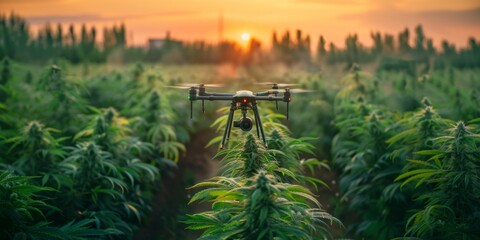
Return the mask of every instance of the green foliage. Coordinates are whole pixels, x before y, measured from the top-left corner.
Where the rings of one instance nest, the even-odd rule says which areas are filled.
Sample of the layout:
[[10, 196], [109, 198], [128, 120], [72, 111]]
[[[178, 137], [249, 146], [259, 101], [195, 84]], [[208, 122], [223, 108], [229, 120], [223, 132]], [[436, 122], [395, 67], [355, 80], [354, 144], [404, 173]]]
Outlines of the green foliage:
[[2, 103], [6, 101], [9, 95], [9, 93], [7, 85], [12, 75], [10, 67], [10, 62], [8, 58], [9, 57], [7, 57], [3, 59], [2, 63], [2, 69], [0, 75], [0, 103]]
[[53, 191], [53, 189], [46, 187], [41, 187], [30, 184], [29, 180], [33, 177], [15, 176], [6, 171], [0, 170], [0, 221], [2, 228], [0, 235], [1, 239], [56, 239], [61, 240], [72, 239], [85, 239], [105, 237], [112, 234], [119, 234], [113, 229], [107, 229], [101, 230], [90, 227], [94, 221], [91, 219], [87, 219], [76, 222], [72, 221], [60, 227], [52, 226], [52, 223], [45, 220], [45, 214], [46, 210], [59, 210], [45, 202], [45, 198], [39, 195], [40, 192]]
[[444, 129], [450, 124], [452, 124], [451, 121], [441, 118], [436, 112], [427, 98], [424, 98], [423, 102], [424, 104], [424, 109], [417, 112], [412, 115], [407, 115], [397, 123], [400, 127], [399, 132], [393, 137], [387, 140], [389, 144], [390, 148], [395, 148], [394, 155], [403, 159], [406, 163], [405, 168], [411, 170], [415, 169], [415, 165], [417, 165], [407, 161], [408, 159], [427, 160], [425, 155], [414, 154], [419, 151], [433, 150], [433, 140], [444, 132]]
[[222, 166], [220, 170], [221, 174], [228, 177], [240, 177], [247, 178], [251, 177], [255, 175], [260, 171], [268, 168], [268, 160], [267, 151], [265, 148], [253, 135], [249, 134], [246, 139], [243, 147], [237, 147], [230, 149], [225, 149], [220, 151], [215, 157], [222, 157]]
[[[212, 211], [190, 215], [186, 222], [192, 230], [204, 230], [201, 239], [314, 239], [314, 237], [327, 238], [332, 237], [329, 227], [334, 222], [341, 225], [340, 221], [321, 209], [319, 203], [307, 188], [292, 184], [309, 182], [315, 185], [320, 184], [327, 186], [323, 181], [310, 177], [304, 176], [304, 170], [309, 169], [313, 172], [316, 168], [327, 167], [315, 159], [301, 159], [301, 154], [313, 154], [313, 146], [305, 142], [310, 138], [295, 139], [288, 136], [286, 127], [277, 122], [275, 116], [268, 115], [264, 118], [266, 129], [269, 134], [268, 149], [257, 139], [251, 134], [230, 138], [229, 147], [220, 151], [215, 157], [221, 159], [220, 173], [224, 176], [215, 177], [208, 181], [197, 184], [193, 188], [207, 188], [195, 193], [190, 202], [205, 201], [212, 202]], [[225, 119], [221, 117], [212, 125], [220, 125], [225, 124]], [[313, 209], [309, 204], [314, 204]]]
[[37, 217], [44, 217], [40, 207], [47, 207], [48, 205], [44, 202], [36, 198], [39, 191], [51, 191], [52, 189], [45, 187], [39, 187], [28, 183], [30, 177], [14, 176], [8, 172], [2, 170], [0, 175], [1, 199], [1, 207], [2, 231], [2, 235], [14, 237], [10, 234], [14, 234], [19, 231], [26, 225]]
[[397, 144], [400, 142], [404, 144], [408, 149], [402, 150], [405, 152], [414, 152], [420, 149], [425, 149], [431, 145], [431, 140], [437, 136], [438, 132], [444, 128], [448, 122], [440, 117], [433, 109], [430, 102], [425, 97], [424, 102], [424, 108], [420, 111], [411, 116], [406, 117], [401, 121], [398, 122], [405, 130], [396, 135], [395, 137], [388, 140], [387, 142], [391, 145]]
[[296, 139], [289, 137], [288, 134], [280, 129], [273, 129], [270, 135], [270, 139], [268, 141], [269, 150], [268, 151], [271, 159], [275, 159], [276, 164], [280, 170], [275, 175], [284, 182], [293, 182], [298, 181], [304, 184], [308, 182], [316, 188], [318, 184], [328, 188], [328, 185], [323, 180], [308, 176], [306, 171], [308, 170], [310, 174], [314, 174], [318, 170], [323, 169], [330, 170], [329, 166], [324, 162], [322, 162], [315, 158], [310, 158], [306, 159], [301, 157], [305, 155], [315, 156], [314, 150], [315, 148], [309, 141], [317, 140], [314, 138], [305, 137]]
[[394, 182], [395, 177], [399, 175], [405, 163], [405, 159], [401, 158], [390, 148], [387, 142], [395, 133], [392, 128], [395, 120], [393, 115], [375, 105], [367, 104], [365, 99], [375, 99], [375, 94], [370, 94], [363, 88], [358, 70], [354, 70], [353, 79], [349, 85], [337, 95], [335, 111], [336, 113], [335, 124], [339, 132], [335, 137], [332, 144], [332, 153], [334, 157], [334, 166], [339, 172], [340, 204], [346, 204], [346, 209], [342, 210], [344, 215], [354, 214], [359, 217], [353, 220], [347, 229], [356, 236], [363, 238], [388, 239], [403, 235], [404, 223], [406, 216], [405, 212], [410, 203], [409, 193], [400, 191], [400, 184]]
[[143, 140], [152, 143], [155, 147], [161, 153], [164, 160], [177, 162], [181, 152], [185, 151], [185, 146], [177, 140], [177, 136], [184, 133], [185, 130], [181, 127], [176, 127], [173, 125], [174, 119], [174, 114], [168, 102], [162, 104], [163, 101], [157, 91], [152, 91], [146, 101], [141, 101], [134, 111], [136, 112], [140, 118], [134, 125]]
[[396, 180], [403, 180], [403, 184], [416, 183], [416, 186], [427, 185], [430, 190], [420, 195], [418, 199], [424, 207], [415, 211], [407, 223], [407, 234], [425, 238], [448, 239], [454, 238], [471, 239], [477, 238], [480, 233], [477, 227], [479, 220], [480, 190], [480, 164], [478, 160], [480, 156], [480, 149], [478, 149], [480, 136], [471, 132], [471, 129], [462, 122], [458, 122], [450, 129], [448, 135], [442, 135], [433, 139], [433, 145], [431, 150], [423, 150], [416, 153], [420, 155], [428, 156], [427, 160], [409, 160], [417, 168], [408, 171], [399, 176]]
[[64, 128], [64, 131], [71, 133], [78, 130], [72, 127], [77, 121], [77, 115], [84, 110], [85, 105], [84, 104], [83, 99], [81, 99], [79, 90], [82, 86], [78, 83], [72, 80], [67, 80], [62, 72], [61, 68], [53, 64], [50, 69], [40, 80], [38, 84], [39, 90], [49, 93], [49, 95], [45, 96], [49, 109], [53, 109], [53, 116], [55, 119], [54, 123], [60, 127]]
[[11, 158], [17, 158], [17, 160], [11, 163], [17, 170], [23, 174], [30, 175], [46, 173], [55, 166], [61, 158], [65, 156], [65, 153], [62, 148], [61, 143], [62, 139], [57, 139], [51, 134], [59, 131], [51, 128], [46, 128], [40, 123], [36, 121], [31, 121], [21, 131], [18, 136], [7, 139], [5, 143], [10, 145], [10, 152], [16, 152], [20, 154], [10, 154]]
[[[43, 189], [19, 198], [23, 201], [9, 201], [4, 210], [13, 214], [18, 221], [1, 220], [8, 229], [0, 238], [79, 239], [105, 239], [132, 238], [142, 224], [159, 218], [158, 231], [168, 238], [185, 238], [178, 211], [184, 213], [184, 200], [171, 195], [170, 177], [180, 180], [175, 186], [189, 185], [198, 166], [181, 157], [191, 134], [204, 128], [214, 116], [215, 103], [207, 103], [204, 118], [200, 117], [200, 109], [195, 106], [194, 119], [190, 119], [185, 92], [165, 88], [190, 79], [195, 82], [221, 81], [227, 73], [229, 83], [241, 83], [241, 88], [250, 81], [236, 81], [237, 78], [296, 83], [316, 93], [293, 96], [289, 120], [273, 111], [275, 104], [263, 102], [260, 108], [268, 143], [268, 149], [253, 135], [233, 129], [228, 146], [217, 154], [223, 175], [198, 184], [192, 202], [213, 202], [212, 211], [191, 215], [187, 221], [191, 229], [202, 228], [205, 239], [216, 239], [230, 235], [230, 239], [311, 238], [330, 238], [330, 216], [324, 211], [335, 211], [347, 225], [346, 236], [358, 239], [387, 239], [395, 237], [434, 239], [475, 238], [478, 219], [478, 145], [479, 123], [478, 71], [455, 68], [461, 61], [473, 67], [478, 44], [470, 41], [467, 50], [457, 50], [447, 46], [445, 53], [433, 54], [430, 42], [425, 35], [420, 45], [409, 46], [409, 31], [403, 31], [398, 46], [393, 40], [393, 35], [373, 34], [374, 50], [360, 45], [355, 35], [349, 36], [346, 49], [337, 48], [321, 49], [322, 62], [347, 62], [352, 71], [340, 82], [336, 72], [344, 66], [331, 66], [319, 72], [317, 65], [310, 68], [250, 65], [247, 69], [236, 66], [234, 74], [216, 66], [152, 66], [141, 63], [131, 66], [85, 64], [75, 67], [60, 59], [52, 60], [47, 69], [19, 63], [20, 54], [3, 64], [0, 88], [9, 95], [0, 104], [0, 168], [12, 171], [12, 178], [25, 177], [28, 181], [15, 181], [9, 185]], [[67, 33], [67, 39], [56, 36], [71, 59], [81, 60], [87, 52], [92, 53], [92, 32], [82, 28], [81, 35]], [[326, 178], [336, 197], [319, 193], [326, 210], [321, 210], [313, 198], [317, 197], [299, 185], [325, 185]], [[214, 48], [207, 45], [199, 48], [185, 45], [194, 61], [212, 61]], [[286, 51], [301, 52], [306, 50], [307, 36], [301, 33], [295, 37], [289, 36], [283, 43], [293, 43]], [[370, 75], [355, 63], [379, 55], [381, 71]], [[168, 210], [161, 215], [150, 215], [152, 198]], [[449, 126], [458, 120], [469, 121], [464, 132], [460, 124], [449, 130]], [[224, 131], [226, 117], [221, 117], [213, 125]], [[210, 60], [201, 60], [203, 55], [194, 55], [197, 49], [204, 49]], [[3, 186], [2, 199], [10, 199], [10, 187]], [[396, 57], [396, 46], [409, 54]], [[328, 169], [327, 162], [334, 170], [323, 176], [323, 169]], [[168, 51], [162, 51], [158, 58], [170, 57]], [[341, 238], [342, 230], [335, 229], [333, 235]], [[110, 53], [121, 56], [123, 52], [111, 49]], [[279, 113], [286, 110], [284, 104], [279, 104]], [[31, 218], [18, 208], [29, 210]], [[56, 33], [45, 29], [40, 34]], [[333, 161], [318, 161], [314, 156]], [[107, 46], [116, 46], [111, 38]], [[426, 56], [432, 59], [428, 63], [422, 60]], [[7, 50], [19, 53], [17, 47]], [[224, 116], [227, 108], [217, 113]], [[157, 198], [169, 199], [165, 204]], [[298, 54], [289, 60], [303, 57]], [[180, 159], [179, 169], [174, 163]], [[292, 50], [293, 45], [303, 50]], [[0, 46], [0, 55], [6, 50]]]
[[[193, 187], [211, 187], [197, 193], [190, 201], [212, 201], [212, 211], [191, 215], [188, 221], [189, 229], [201, 229], [205, 231], [200, 239], [313, 239], [314, 233], [325, 238], [329, 236], [328, 226], [333, 222], [340, 224], [338, 220], [319, 208], [319, 203], [311, 194], [309, 190], [301, 186], [278, 182], [273, 176], [261, 172], [253, 177], [237, 180], [235, 178], [217, 177], [210, 181], [198, 184]], [[318, 208], [311, 208], [308, 203], [313, 202]]]
[[351, 118], [337, 124], [343, 127], [334, 146], [334, 153], [336, 153], [335, 164], [340, 170], [340, 189], [342, 193], [342, 201], [348, 204], [349, 211], [356, 213], [360, 217], [360, 221], [350, 225], [350, 230], [359, 236], [369, 238], [388, 239], [402, 234], [404, 213], [404, 209], [408, 203], [405, 195], [400, 190], [400, 184], [392, 182], [401, 171], [403, 163], [400, 159], [393, 157], [387, 147], [386, 141], [391, 135], [387, 126], [391, 124], [387, 117], [378, 116], [374, 113], [366, 117]]
[[[162, 116], [166, 113], [160, 105], [151, 115], [158, 119], [149, 118], [144, 129], [138, 124], [143, 114], [148, 115], [155, 105], [138, 111], [126, 104], [120, 104], [122, 115], [113, 108], [100, 109], [86, 105], [94, 96], [87, 94], [82, 82], [63, 73], [58, 66], [54, 66], [38, 78], [18, 78], [15, 74], [11, 79], [12, 98], [1, 105], [0, 166], [21, 175], [34, 175], [39, 176], [30, 181], [33, 187], [41, 186], [56, 191], [46, 191], [42, 200], [46, 205], [39, 208], [44, 217], [38, 215], [26, 222], [25, 227], [18, 236], [19, 239], [73, 239], [98, 238], [105, 239], [132, 238], [140, 226], [148, 217], [152, 195], [160, 188], [160, 171], [167, 173], [174, 165], [173, 160], [178, 159], [183, 146], [176, 141], [178, 127], [173, 125], [176, 113], [171, 111], [167, 122]], [[107, 102], [114, 102], [111, 98], [119, 93], [112, 94], [100, 93]], [[155, 130], [157, 120], [162, 121], [163, 132]], [[167, 221], [176, 221], [176, 216], [161, 216]], [[45, 127], [43, 123], [49, 126], [54, 126], [61, 130]], [[134, 115], [130, 118], [124, 117], [123, 113]], [[62, 64], [62, 69], [69, 69], [67, 65]], [[151, 137], [147, 134], [157, 131]], [[18, 94], [26, 91], [30, 94]], [[30, 121], [36, 118], [42, 121]]]
[[[300, 156], [307, 155], [315, 155], [314, 151], [315, 147], [308, 142], [317, 139], [306, 137], [297, 139], [288, 136], [289, 132], [288, 128], [280, 123], [280, 119], [284, 119], [284, 115], [276, 114], [269, 110], [266, 110], [264, 116], [262, 116], [264, 127], [269, 137], [267, 141], [268, 148], [265, 148], [262, 143], [251, 134], [238, 134], [238, 132], [233, 131], [228, 143], [229, 147], [219, 151], [214, 158], [222, 158], [221, 162], [222, 166], [220, 171], [224, 176], [239, 177], [250, 177], [256, 174], [261, 170], [264, 170], [285, 182], [294, 182], [311, 183], [315, 188], [319, 184], [328, 187], [326, 183], [319, 179], [311, 177], [305, 175], [307, 169], [313, 174], [315, 170], [323, 168], [330, 169], [327, 165], [315, 158], [304, 159]], [[226, 123], [226, 116], [221, 116], [211, 126], [217, 126], [217, 131], [223, 128]], [[212, 144], [221, 140], [221, 136], [210, 141], [207, 146]], [[247, 139], [242, 144], [241, 139]], [[225, 111], [226, 107], [220, 110]]]
[[[337, 205], [338, 210], [347, 217], [353, 214], [358, 217], [353, 219], [353, 224], [349, 224], [349, 230], [355, 237], [364, 238], [389, 239], [399, 236], [441, 239], [449, 239], [459, 237], [469, 239], [478, 234], [470, 221], [477, 221], [478, 209], [464, 210], [465, 205], [453, 204], [454, 196], [469, 195], [473, 202], [478, 203], [478, 196], [472, 193], [474, 188], [468, 189], [460, 187], [459, 181], [471, 183], [479, 180], [469, 177], [478, 174], [453, 171], [452, 165], [455, 154], [471, 152], [474, 157], [478, 149], [463, 149], [454, 154], [442, 157], [442, 153], [458, 148], [441, 139], [445, 139], [446, 128], [454, 122], [444, 118], [444, 115], [467, 119], [474, 116], [475, 110], [470, 107], [471, 102], [455, 92], [451, 95], [451, 99], [457, 99], [454, 107], [447, 106], [446, 95], [442, 96], [435, 92], [432, 85], [443, 79], [443, 75], [424, 75], [410, 84], [397, 89], [403, 96], [399, 98], [388, 98], [367, 90], [375, 88], [375, 83], [371, 86], [368, 79], [364, 79], [354, 71], [351, 82], [340, 91], [335, 100], [335, 124], [339, 132], [334, 138], [332, 148], [335, 167], [339, 172], [341, 200]], [[440, 111], [442, 116], [434, 109], [429, 99], [416, 100], [421, 96], [426, 94], [443, 103]], [[472, 215], [466, 217], [457, 213], [469, 211]], [[475, 172], [478, 166], [470, 165], [469, 169]], [[398, 100], [401, 102], [390, 105], [389, 102]], [[401, 112], [415, 108], [416, 112]], [[413, 102], [404, 101], [411, 97]], [[419, 104], [424, 107], [417, 111]], [[470, 145], [478, 147], [478, 142]], [[457, 130], [462, 129], [457, 123]], [[380, 74], [378, 76], [393, 76]], [[450, 136], [454, 135], [450, 129]]]
[[83, 138], [88, 139], [102, 146], [106, 150], [111, 152], [120, 157], [122, 152], [125, 148], [124, 143], [125, 139], [131, 131], [128, 126], [128, 120], [124, 118], [119, 116], [116, 110], [112, 108], [102, 110], [91, 108], [95, 113], [95, 114], [91, 116], [91, 119], [85, 129], [76, 134], [73, 140], [75, 141]]

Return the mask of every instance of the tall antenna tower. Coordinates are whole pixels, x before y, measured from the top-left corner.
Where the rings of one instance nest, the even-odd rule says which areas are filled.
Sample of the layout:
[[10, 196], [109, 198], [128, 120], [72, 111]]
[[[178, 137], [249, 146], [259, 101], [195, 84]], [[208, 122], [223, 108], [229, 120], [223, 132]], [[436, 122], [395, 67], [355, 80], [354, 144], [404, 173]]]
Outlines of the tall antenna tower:
[[218, 25], [218, 44], [220, 44], [223, 40], [223, 30], [224, 26], [223, 17], [223, 13], [221, 10], [219, 14]]

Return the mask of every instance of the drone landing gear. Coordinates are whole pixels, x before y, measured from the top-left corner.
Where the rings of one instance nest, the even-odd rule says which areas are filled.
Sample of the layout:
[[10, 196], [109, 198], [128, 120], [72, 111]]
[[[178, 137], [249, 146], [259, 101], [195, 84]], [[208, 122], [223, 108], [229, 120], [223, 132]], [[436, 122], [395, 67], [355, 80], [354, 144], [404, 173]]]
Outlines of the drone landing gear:
[[223, 149], [224, 146], [228, 135], [228, 139], [230, 137], [230, 133], [233, 120], [234, 112], [236, 110], [236, 106], [235, 103], [231, 103], [229, 115], [228, 115], [226, 127], [224, 133], [221, 144], [220, 149]]
[[[242, 104], [240, 107], [241, 111], [242, 109], [243, 119], [246, 119], [246, 116], [247, 106], [251, 108], [253, 110], [254, 114], [255, 123], [257, 132], [257, 135], [260, 139], [260, 134], [266, 148], [267, 144], [263, 127], [258, 110], [256, 102], [253, 102], [250, 106], [246, 104]], [[227, 120], [227, 122], [224, 134], [222, 140], [221, 144], [220, 149], [223, 149], [227, 140], [230, 138], [230, 135], [233, 123], [234, 111], [238, 109], [236, 103], [232, 102], [230, 107], [230, 111]], [[247, 131], [251, 129], [251, 126], [248, 130], [244, 130], [241, 126], [242, 130]]]
[[255, 121], [256, 125], [257, 133], [258, 138], [260, 138], [259, 129], [260, 131], [263, 142], [266, 148], [267, 146], [267, 144], [263, 127], [258, 110], [256, 102], [252, 103], [252, 109], [254, 112]]

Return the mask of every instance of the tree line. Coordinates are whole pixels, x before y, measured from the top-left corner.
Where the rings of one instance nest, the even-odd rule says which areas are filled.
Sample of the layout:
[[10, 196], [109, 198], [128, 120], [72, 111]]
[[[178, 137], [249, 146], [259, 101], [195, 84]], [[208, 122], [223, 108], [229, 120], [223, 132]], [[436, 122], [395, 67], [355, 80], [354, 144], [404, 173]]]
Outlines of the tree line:
[[345, 40], [345, 47], [341, 48], [332, 42], [328, 42], [323, 34], [318, 37], [316, 51], [311, 50], [313, 43], [311, 36], [299, 30], [292, 32], [287, 30], [281, 35], [276, 32], [272, 32], [272, 43], [269, 49], [264, 48], [258, 39], [252, 38], [245, 50], [235, 41], [222, 41], [218, 43], [209, 43], [205, 41], [188, 42], [172, 39], [169, 34], [163, 39], [164, 43], [162, 47], [143, 47], [127, 46], [126, 33], [126, 28], [124, 24], [103, 29], [103, 41], [98, 40], [98, 29], [94, 26], [88, 28], [83, 24], [78, 32], [72, 23], [66, 30], [60, 23], [56, 27], [49, 23], [45, 24], [38, 32], [36, 36], [32, 35], [28, 22], [22, 17], [12, 13], [9, 17], [5, 15], [0, 16], [0, 58], [7, 57], [21, 61], [43, 60], [63, 58], [73, 63], [88, 62], [105, 62], [113, 58], [120, 62], [139, 61], [175, 63], [216, 63], [227, 62], [237, 64], [242, 64], [280, 62], [291, 65], [300, 63], [313, 64], [345, 64], [349, 67], [356, 63], [368, 63], [378, 61], [381, 69], [390, 70], [405, 70], [419, 63], [423, 63], [429, 67], [444, 68], [450, 67], [461, 68], [476, 68], [480, 66], [480, 44], [474, 37], [468, 38], [468, 45], [463, 48], [458, 48], [452, 43], [446, 40], [442, 40], [441, 47], [435, 47], [432, 39], [425, 34], [422, 25], [418, 25], [412, 32], [407, 27], [396, 35], [377, 31], [370, 34], [373, 43], [371, 47], [361, 44], [357, 34], [349, 34]]
[[55, 26], [48, 23], [39, 29], [36, 36], [32, 35], [27, 21], [22, 17], [12, 13], [10, 16], [0, 16], [0, 57], [7, 57], [21, 61], [44, 60], [55, 58], [63, 58], [68, 60], [73, 63], [78, 63], [87, 61], [92, 62], [104, 62], [109, 53], [116, 48], [126, 48], [126, 32], [124, 24], [103, 29], [103, 41], [100, 45], [97, 37], [98, 29], [94, 26], [89, 28], [84, 24], [80, 26], [80, 34], [72, 23], [65, 29], [60, 23]]

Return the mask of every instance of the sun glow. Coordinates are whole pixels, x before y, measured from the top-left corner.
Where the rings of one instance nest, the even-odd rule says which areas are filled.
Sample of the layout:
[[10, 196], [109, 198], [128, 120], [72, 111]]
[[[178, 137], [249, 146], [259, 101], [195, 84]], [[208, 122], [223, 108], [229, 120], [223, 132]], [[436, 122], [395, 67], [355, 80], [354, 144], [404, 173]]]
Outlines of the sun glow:
[[[316, 46], [320, 35], [324, 35], [326, 42], [332, 42], [338, 47], [344, 47], [346, 36], [354, 32], [358, 33], [360, 42], [367, 45], [373, 44], [369, 32], [376, 31], [395, 33], [408, 27], [412, 29], [421, 22], [436, 46], [448, 34], [448, 40], [458, 46], [466, 46], [468, 37], [473, 36], [478, 40], [479, 25], [477, 25], [479, 0], [463, 0], [459, 1], [439, 0], [408, 0], [396, 1], [392, 4], [377, 0], [293, 0], [289, 1], [267, 0], [262, 1], [248, 0], [243, 1], [195, 0], [162, 1], [154, 0], [138, 0], [136, 5], [129, 1], [107, 0], [51, 0], [43, 1], [21, 0], [0, 0], [0, 14], [8, 15], [13, 12], [27, 18], [33, 34], [37, 33], [47, 23], [54, 25], [61, 23], [64, 29], [73, 23], [78, 30], [84, 22], [89, 27], [96, 26], [97, 30], [124, 22], [127, 29], [127, 44], [148, 46], [148, 40], [154, 38], [163, 38], [166, 31], [171, 31], [174, 38], [183, 41], [191, 41], [204, 40], [208, 42], [215, 42], [222, 39], [234, 40], [240, 44], [246, 44], [253, 38], [261, 41], [269, 48], [272, 38], [272, 34], [275, 30], [280, 39], [287, 29], [294, 30], [299, 29], [310, 35], [312, 47]], [[241, 36], [250, 34], [250, 39], [245, 40]], [[444, 22], [447, 13], [450, 21]], [[98, 34], [97, 38], [101, 39], [102, 34]], [[211, 9], [222, 9], [220, 12]], [[385, 18], [385, 12], [390, 13]]]
[[241, 36], [242, 41], [247, 42], [249, 41], [251, 37], [250, 33], [246, 32], [244, 32]]

